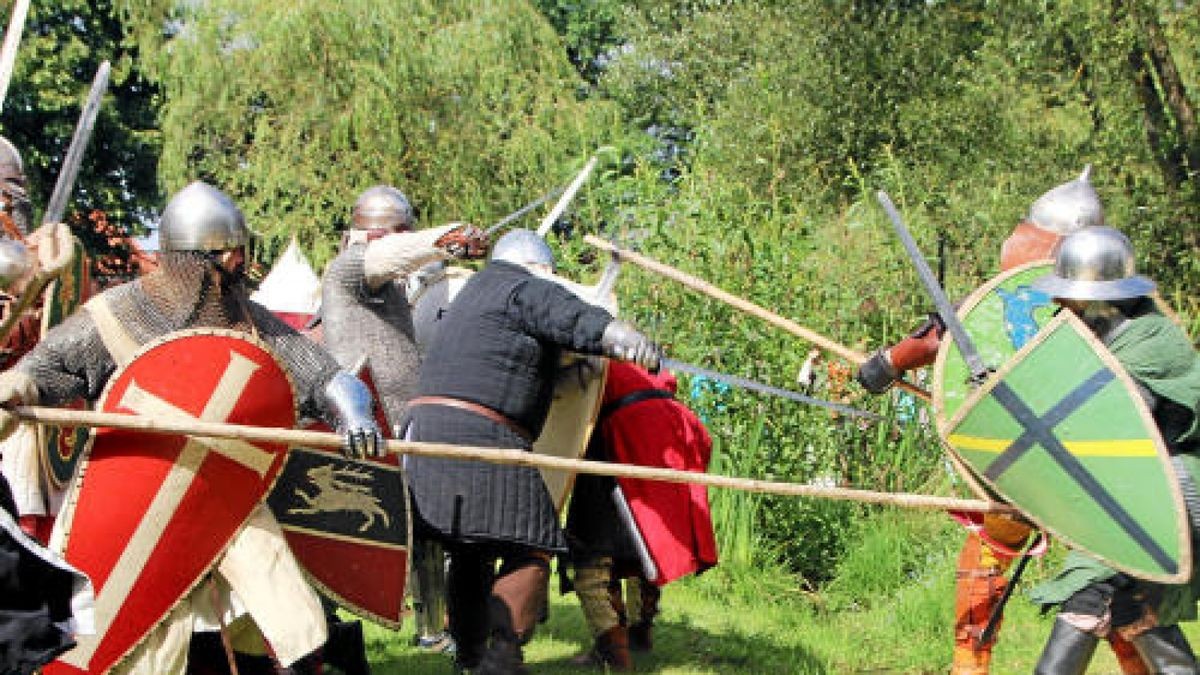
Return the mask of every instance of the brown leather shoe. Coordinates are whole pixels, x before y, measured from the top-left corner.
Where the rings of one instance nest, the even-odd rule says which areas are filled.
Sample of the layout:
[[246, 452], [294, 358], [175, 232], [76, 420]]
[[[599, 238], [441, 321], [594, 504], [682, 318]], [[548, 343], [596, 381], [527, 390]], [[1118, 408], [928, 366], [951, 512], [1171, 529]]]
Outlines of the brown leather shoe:
[[571, 659], [573, 665], [584, 667], [589, 666], [600, 668], [606, 667], [610, 670], [616, 672], [634, 672], [634, 666], [629, 649], [629, 639], [627, 629], [621, 626], [617, 626], [595, 638], [595, 643], [592, 649]]

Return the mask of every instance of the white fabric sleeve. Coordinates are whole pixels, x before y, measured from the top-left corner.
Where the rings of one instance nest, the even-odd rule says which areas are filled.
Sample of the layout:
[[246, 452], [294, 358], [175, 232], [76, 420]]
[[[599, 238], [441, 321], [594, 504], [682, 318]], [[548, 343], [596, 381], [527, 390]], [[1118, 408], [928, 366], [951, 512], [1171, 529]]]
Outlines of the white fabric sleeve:
[[388, 282], [406, 277], [428, 263], [444, 259], [449, 257], [445, 251], [435, 246], [435, 242], [447, 233], [463, 225], [459, 223], [453, 223], [448, 225], [411, 232], [391, 233], [368, 243], [364, 256], [364, 280], [370, 290], [375, 291]]

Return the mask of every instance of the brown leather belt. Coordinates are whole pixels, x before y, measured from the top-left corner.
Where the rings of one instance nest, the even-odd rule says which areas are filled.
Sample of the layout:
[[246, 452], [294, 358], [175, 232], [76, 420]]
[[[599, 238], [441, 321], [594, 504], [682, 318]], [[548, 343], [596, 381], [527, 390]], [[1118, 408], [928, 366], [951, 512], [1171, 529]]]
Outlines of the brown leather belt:
[[528, 442], [532, 443], [534, 439], [529, 432], [513, 420], [489, 407], [473, 402], [457, 398], [441, 396], [421, 396], [408, 400], [407, 406], [412, 407], [423, 405], [438, 405], [468, 411], [504, 426], [509, 429]]

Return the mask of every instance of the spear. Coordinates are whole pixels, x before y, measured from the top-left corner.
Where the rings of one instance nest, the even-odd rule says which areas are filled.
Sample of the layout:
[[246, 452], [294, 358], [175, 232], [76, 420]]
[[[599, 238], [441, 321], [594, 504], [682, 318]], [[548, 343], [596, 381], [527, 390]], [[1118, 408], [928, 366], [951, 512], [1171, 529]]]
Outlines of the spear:
[[[654, 467], [562, 458], [519, 450], [393, 440], [386, 440], [387, 451], [396, 454], [471, 460], [500, 464], [546, 468], [598, 475], [701, 485], [785, 496], [813, 497], [887, 505], [915, 509], [1014, 514], [1012, 507], [998, 502], [801, 484], [750, 479]], [[345, 438], [335, 433], [242, 425], [92, 411], [29, 406], [18, 406], [9, 411], [22, 421], [61, 426], [105, 427], [150, 433], [236, 439], [253, 443], [285, 444], [290, 447], [341, 448]]]
[[15, 64], [15, 59], [31, 0], [15, 0], [9, 26], [5, 35], [3, 44], [0, 48], [0, 108], [2, 108], [11, 79]]
[[[867, 360], [867, 356], [832, 340], [749, 301], [729, 293], [707, 282], [669, 266], [629, 250], [621, 249], [602, 239], [591, 235], [585, 235], [584, 242], [618, 256], [623, 260], [676, 281], [692, 289], [716, 299], [789, 332], [854, 364], [860, 365]], [[931, 398], [928, 392], [902, 380], [896, 385], [927, 401]]]

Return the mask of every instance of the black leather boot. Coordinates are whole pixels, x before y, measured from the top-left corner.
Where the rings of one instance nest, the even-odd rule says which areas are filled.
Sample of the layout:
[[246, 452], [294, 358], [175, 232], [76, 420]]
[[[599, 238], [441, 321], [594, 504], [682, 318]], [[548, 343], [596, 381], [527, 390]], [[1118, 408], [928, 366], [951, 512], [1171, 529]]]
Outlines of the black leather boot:
[[1035, 675], [1082, 675], [1086, 672], [1099, 640], [1096, 636], [1079, 629], [1059, 618], [1055, 622], [1042, 654], [1035, 668]]
[[1164, 675], [1194, 675], [1199, 672], [1196, 658], [1186, 638], [1177, 625], [1156, 627], [1130, 638], [1130, 640], [1153, 673]]

